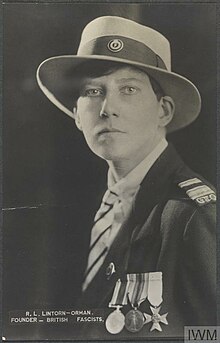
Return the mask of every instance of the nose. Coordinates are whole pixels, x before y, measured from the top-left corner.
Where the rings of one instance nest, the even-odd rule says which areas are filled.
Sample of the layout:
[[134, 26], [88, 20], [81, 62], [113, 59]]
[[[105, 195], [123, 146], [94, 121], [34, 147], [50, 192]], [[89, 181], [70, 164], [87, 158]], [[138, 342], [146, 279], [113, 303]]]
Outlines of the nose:
[[102, 103], [101, 109], [99, 115], [102, 118], [108, 118], [112, 116], [117, 117], [119, 116], [118, 112], [116, 110], [116, 105], [115, 103], [116, 99], [111, 96], [107, 95], [106, 95]]

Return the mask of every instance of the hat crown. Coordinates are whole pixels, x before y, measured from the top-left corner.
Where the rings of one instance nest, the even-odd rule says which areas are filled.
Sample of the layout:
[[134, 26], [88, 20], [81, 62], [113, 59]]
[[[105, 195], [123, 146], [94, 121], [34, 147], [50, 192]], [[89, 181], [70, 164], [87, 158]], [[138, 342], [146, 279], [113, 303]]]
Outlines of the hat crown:
[[87, 25], [84, 29], [81, 38], [81, 40], [78, 51], [78, 55], [80, 55], [82, 49], [86, 44], [95, 39], [108, 36], [124, 37], [132, 39], [143, 44], [149, 48], [157, 55], [162, 59], [166, 66], [167, 70], [171, 70], [171, 57], [170, 46], [169, 42], [162, 34], [155, 30], [149, 27], [140, 24], [131, 20], [125, 18], [114, 16], [104, 16], [95, 19], [89, 23]]

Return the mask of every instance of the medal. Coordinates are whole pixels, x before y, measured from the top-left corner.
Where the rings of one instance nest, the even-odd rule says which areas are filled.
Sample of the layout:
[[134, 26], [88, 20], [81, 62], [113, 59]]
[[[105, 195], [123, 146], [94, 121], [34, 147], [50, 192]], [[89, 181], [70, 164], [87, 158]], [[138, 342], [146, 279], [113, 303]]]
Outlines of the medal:
[[[129, 274], [126, 275], [126, 279], [120, 279], [116, 282], [112, 298], [109, 304], [109, 307], [113, 307], [117, 309], [107, 317], [105, 325], [107, 330], [112, 334], [116, 334], [122, 331], [124, 327], [130, 332], [134, 333], [140, 331], [145, 324], [152, 322], [151, 331], [155, 330], [162, 331], [160, 323], [168, 325], [167, 317], [168, 313], [160, 315], [161, 306], [159, 306], [162, 302], [162, 272], [153, 272], [151, 273]], [[151, 305], [150, 307], [152, 314], [143, 313], [138, 309], [141, 303], [146, 300], [147, 298]], [[120, 309], [120, 308], [128, 304], [133, 308], [124, 316]]]
[[106, 320], [105, 325], [106, 328], [108, 332], [112, 334], [116, 334], [122, 331], [123, 327], [124, 329], [125, 318], [123, 314], [120, 309], [122, 307], [127, 304], [127, 299], [126, 295], [127, 283], [122, 282], [119, 278], [115, 286], [112, 298], [109, 304], [109, 308], [110, 307], [116, 308], [114, 312], [110, 313]]
[[161, 272], [157, 272], [155, 273], [150, 273], [149, 277], [148, 298], [148, 299], [151, 304], [150, 308], [152, 313], [152, 315], [151, 315], [144, 313], [145, 320], [144, 324], [151, 322], [153, 323], [150, 329], [150, 331], [152, 331], [156, 330], [161, 332], [162, 330], [160, 323], [162, 323], [168, 326], [168, 322], [166, 318], [168, 314], [168, 313], [161, 315], [159, 313], [161, 306], [159, 306], [162, 302], [162, 274]]
[[126, 314], [125, 319], [125, 326], [128, 331], [133, 332], [137, 332], [141, 330], [144, 324], [144, 316], [142, 312], [136, 309], [132, 309]]
[[146, 323], [152, 322], [153, 324], [150, 330], [151, 331], [156, 330], [161, 332], [162, 330], [161, 325], [160, 327], [160, 322], [166, 325], [168, 325], [168, 322], [166, 318], [168, 314], [168, 313], [161, 315], [160, 316], [159, 312], [161, 308], [162, 307], [154, 308], [150, 306], [152, 313], [152, 315], [149, 315], [144, 313], [145, 320], [145, 324]]
[[147, 295], [148, 274], [144, 273], [140, 274], [128, 274], [127, 277], [127, 281], [129, 285], [128, 290], [127, 299], [128, 297], [128, 302], [132, 307], [133, 309], [128, 312], [125, 317], [125, 326], [128, 331], [133, 332], [137, 332], [141, 330], [144, 324], [145, 320], [143, 314], [138, 308], [142, 302], [146, 299]]
[[116, 334], [122, 331], [122, 330], [124, 326], [125, 318], [123, 314], [120, 310], [120, 306], [116, 306], [116, 310], [109, 315], [106, 320], [105, 325], [108, 332], [112, 334]]

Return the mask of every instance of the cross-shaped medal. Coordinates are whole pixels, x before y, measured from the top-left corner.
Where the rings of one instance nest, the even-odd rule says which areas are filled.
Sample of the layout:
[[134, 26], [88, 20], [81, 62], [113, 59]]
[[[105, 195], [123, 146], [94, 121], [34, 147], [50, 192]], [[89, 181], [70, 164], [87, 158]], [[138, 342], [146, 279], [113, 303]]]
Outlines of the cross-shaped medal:
[[151, 315], [144, 313], [145, 321], [145, 323], [153, 322], [153, 324], [150, 330], [151, 331], [155, 330], [162, 331], [162, 329], [160, 325], [160, 322], [166, 325], [168, 325], [168, 322], [166, 318], [168, 314], [168, 313], [161, 315], [160, 316], [159, 312], [161, 308], [162, 307], [155, 308], [150, 306], [151, 312], [152, 310], [152, 315]]

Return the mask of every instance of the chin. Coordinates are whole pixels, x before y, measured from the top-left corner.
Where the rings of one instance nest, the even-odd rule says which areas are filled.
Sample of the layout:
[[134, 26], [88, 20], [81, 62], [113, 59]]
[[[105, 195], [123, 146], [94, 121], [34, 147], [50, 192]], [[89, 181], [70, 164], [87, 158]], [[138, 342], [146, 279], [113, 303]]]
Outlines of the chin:
[[116, 153], [117, 152], [112, 150], [114, 149], [106, 149], [101, 148], [97, 149], [91, 148], [94, 154], [105, 160], [111, 161], [115, 161], [119, 160], [123, 158], [118, 152]]

